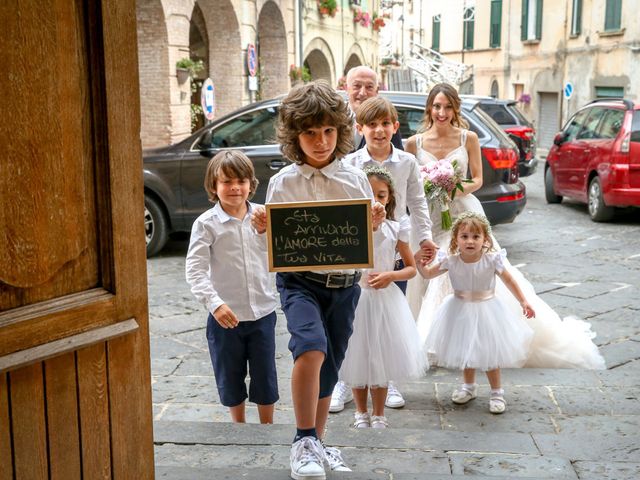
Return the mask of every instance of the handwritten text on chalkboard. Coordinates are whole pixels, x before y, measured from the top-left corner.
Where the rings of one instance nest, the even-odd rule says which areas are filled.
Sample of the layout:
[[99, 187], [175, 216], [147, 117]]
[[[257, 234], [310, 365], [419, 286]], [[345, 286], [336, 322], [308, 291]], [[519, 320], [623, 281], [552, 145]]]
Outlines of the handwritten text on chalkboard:
[[267, 215], [269, 250], [270, 271], [335, 270], [349, 268], [364, 268], [372, 266], [372, 253], [370, 199], [271, 204], [267, 205]]

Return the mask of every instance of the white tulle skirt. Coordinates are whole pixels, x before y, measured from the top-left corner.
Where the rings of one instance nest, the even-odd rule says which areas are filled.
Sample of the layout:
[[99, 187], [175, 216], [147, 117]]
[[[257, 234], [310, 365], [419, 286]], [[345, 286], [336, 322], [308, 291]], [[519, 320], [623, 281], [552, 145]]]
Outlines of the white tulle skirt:
[[[512, 275], [536, 313], [536, 317], [529, 319], [523, 318], [534, 332], [524, 367], [537, 368], [563, 368], [602, 369], [606, 368], [604, 359], [591, 339], [596, 336], [589, 323], [574, 317], [561, 318], [552, 308], [537, 295], [531, 283], [506, 259], [505, 268]], [[416, 281], [415, 276], [409, 284], [408, 295], [415, 316], [417, 312], [417, 327], [422, 342], [426, 342], [433, 324], [436, 310], [453, 291], [448, 275], [442, 275], [428, 282], [421, 277]], [[522, 317], [522, 311], [518, 302], [501, 280], [496, 278], [496, 297], [502, 301], [515, 316]], [[454, 216], [463, 211], [472, 211], [484, 213], [480, 203], [472, 194], [456, 198], [451, 209]], [[447, 249], [450, 241], [450, 231], [444, 231], [439, 228], [438, 217], [432, 213], [435, 226], [434, 231], [434, 241], [443, 249]], [[499, 251], [500, 247], [494, 236], [494, 248]]]
[[389, 381], [399, 382], [423, 375], [428, 366], [417, 331], [415, 323], [406, 299], [399, 288], [393, 282], [387, 288], [376, 290], [363, 286], [355, 314], [352, 334], [340, 372], [340, 378], [351, 387], [361, 388], [366, 386], [373, 387], [386, 387]]
[[533, 332], [524, 320], [522, 314], [514, 316], [503, 302], [496, 297], [480, 302], [465, 301], [450, 294], [436, 312], [433, 324], [425, 341], [425, 348], [436, 365], [454, 369], [475, 368], [486, 371], [498, 368], [517, 368], [523, 366], [527, 358]]

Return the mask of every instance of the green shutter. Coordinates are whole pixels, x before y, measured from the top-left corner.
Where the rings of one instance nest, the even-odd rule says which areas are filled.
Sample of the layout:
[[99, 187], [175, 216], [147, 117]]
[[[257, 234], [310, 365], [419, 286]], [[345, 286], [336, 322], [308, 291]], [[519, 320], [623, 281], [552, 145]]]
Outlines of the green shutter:
[[432, 50], [439, 51], [440, 47], [440, 15], [432, 17]]
[[571, 31], [571, 35], [581, 35], [582, 13], [582, 0], [573, 0], [573, 13]]
[[536, 33], [535, 38], [539, 40], [541, 39], [542, 29], [542, 22], [543, 4], [543, 0], [537, 0], [536, 9]]
[[[475, 12], [475, 7], [469, 7], [464, 11], [463, 18], [463, 49], [469, 49], [469, 50], [474, 48], [474, 34]], [[470, 14], [471, 19], [467, 20], [467, 18]]]
[[502, 6], [502, 0], [492, 0], [491, 5], [490, 35], [490, 47], [494, 48], [500, 46], [501, 40], [501, 28]]
[[596, 98], [624, 98], [624, 87], [600, 87], [596, 86], [595, 88], [596, 94]]
[[523, 41], [527, 40], [527, 35], [528, 13], [528, 0], [522, 0], [521, 24], [521, 40]]
[[621, 26], [621, 20], [622, 0], [606, 0], [605, 25], [605, 31], [613, 31], [620, 30]]

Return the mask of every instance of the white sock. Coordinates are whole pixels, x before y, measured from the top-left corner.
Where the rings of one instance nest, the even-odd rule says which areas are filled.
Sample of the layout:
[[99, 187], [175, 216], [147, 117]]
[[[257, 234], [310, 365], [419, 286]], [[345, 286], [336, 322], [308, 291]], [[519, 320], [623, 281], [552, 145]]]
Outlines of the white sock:
[[491, 388], [490, 393], [493, 397], [493, 395], [499, 396], [497, 395], [504, 395], [504, 389], [500, 388], [498, 389], [492, 389]]
[[464, 382], [462, 388], [467, 391], [470, 392], [472, 392], [475, 388], [478, 385], [475, 383], [469, 384]]

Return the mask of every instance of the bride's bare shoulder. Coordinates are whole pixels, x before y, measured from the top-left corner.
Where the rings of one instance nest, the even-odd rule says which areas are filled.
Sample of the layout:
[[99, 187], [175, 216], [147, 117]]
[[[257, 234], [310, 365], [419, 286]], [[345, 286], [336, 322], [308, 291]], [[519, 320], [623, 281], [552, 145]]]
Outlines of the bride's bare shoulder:
[[416, 134], [407, 139], [407, 140], [404, 147], [406, 151], [415, 155], [417, 151], [417, 137], [421, 134]]

